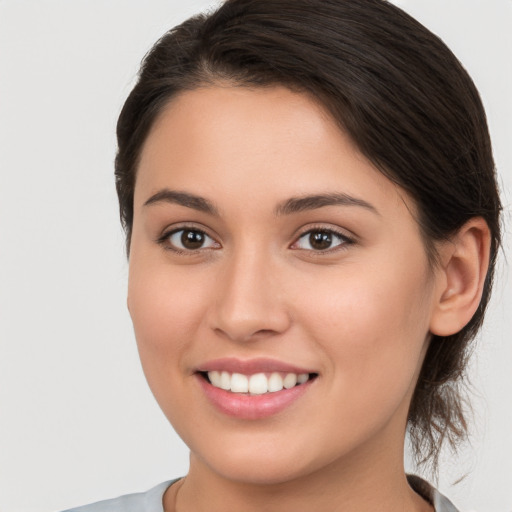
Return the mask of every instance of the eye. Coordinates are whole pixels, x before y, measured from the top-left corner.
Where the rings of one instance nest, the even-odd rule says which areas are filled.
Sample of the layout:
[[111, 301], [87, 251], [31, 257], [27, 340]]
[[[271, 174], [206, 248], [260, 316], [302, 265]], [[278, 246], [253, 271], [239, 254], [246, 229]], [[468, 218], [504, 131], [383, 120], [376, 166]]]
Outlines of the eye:
[[293, 249], [309, 250], [316, 251], [327, 251], [346, 244], [351, 244], [353, 241], [346, 236], [329, 229], [314, 229], [303, 234], [292, 246]]
[[170, 233], [164, 235], [160, 241], [163, 244], [167, 244], [172, 249], [179, 252], [201, 250], [199, 249], [215, 248], [219, 247], [219, 244], [204, 232], [198, 229], [186, 228], [175, 230]]

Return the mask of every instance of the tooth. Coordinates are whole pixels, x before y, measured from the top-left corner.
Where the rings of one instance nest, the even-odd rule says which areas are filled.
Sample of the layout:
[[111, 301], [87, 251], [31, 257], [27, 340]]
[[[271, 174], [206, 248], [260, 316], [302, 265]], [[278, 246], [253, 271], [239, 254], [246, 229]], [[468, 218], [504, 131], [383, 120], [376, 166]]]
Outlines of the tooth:
[[268, 391], [270, 392], [274, 392], [281, 391], [283, 388], [283, 379], [279, 373], [272, 373], [269, 379], [268, 380]]
[[297, 382], [300, 384], [303, 384], [309, 380], [309, 374], [305, 373], [303, 374], [299, 374], [297, 378]]
[[249, 392], [249, 382], [248, 377], [242, 374], [237, 373], [233, 373], [231, 377], [231, 383], [230, 388], [232, 392], [245, 393]]
[[268, 385], [267, 378], [264, 373], [253, 374], [249, 379], [249, 392], [252, 394], [265, 394], [268, 390]]
[[283, 383], [284, 388], [289, 389], [293, 387], [297, 384], [297, 375], [293, 373], [290, 373], [285, 376]]
[[222, 371], [220, 377], [219, 387], [224, 390], [228, 390], [228, 392], [231, 388], [231, 377], [228, 371]]
[[216, 371], [212, 371], [208, 372], [208, 377], [212, 385], [216, 387], [220, 387], [221, 378], [220, 376], [220, 372]]
[[283, 388], [288, 389], [292, 388], [298, 384], [303, 384], [309, 380], [309, 374], [305, 373], [300, 374], [288, 373], [283, 379], [282, 374], [275, 372], [267, 378], [266, 374], [262, 373], [255, 374], [250, 377], [239, 373], [230, 374], [228, 371], [208, 371], [208, 377], [212, 385], [219, 388], [237, 393], [250, 393], [256, 395], [265, 394], [263, 393], [281, 391]]

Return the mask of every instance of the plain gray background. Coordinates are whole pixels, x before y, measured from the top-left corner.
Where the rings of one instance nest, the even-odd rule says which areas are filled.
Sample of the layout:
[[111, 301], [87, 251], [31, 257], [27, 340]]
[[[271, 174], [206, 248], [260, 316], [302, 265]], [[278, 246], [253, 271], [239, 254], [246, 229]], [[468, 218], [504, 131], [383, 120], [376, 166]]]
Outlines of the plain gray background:
[[[127, 268], [113, 182], [114, 132], [117, 115], [134, 79], [140, 59], [162, 33], [190, 15], [211, 5], [209, 1], [149, 0], [0, 0], [0, 512], [51, 511], [125, 493], [146, 489], [163, 480], [185, 474], [187, 467], [187, 451], [165, 420], [145, 385], [125, 304]], [[493, 302], [472, 364], [475, 414], [472, 442], [457, 458], [445, 453], [439, 486], [465, 512], [512, 512], [512, 293], [511, 272], [501, 256]], [[512, 156], [512, 0], [399, 0], [395, 1], [445, 40], [474, 77], [487, 109], [502, 188], [506, 219], [511, 226]], [[505, 250], [511, 256], [511, 235], [506, 233]], [[468, 474], [459, 485], [452, 482]]]

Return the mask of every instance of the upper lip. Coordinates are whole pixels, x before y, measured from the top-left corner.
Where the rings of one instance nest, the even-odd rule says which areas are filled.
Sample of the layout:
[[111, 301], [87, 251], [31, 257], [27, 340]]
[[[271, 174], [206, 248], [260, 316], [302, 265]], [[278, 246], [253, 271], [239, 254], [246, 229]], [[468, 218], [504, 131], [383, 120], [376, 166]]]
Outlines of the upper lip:
[[198, 366], [196, 372], [221, 371], [226, 371], [232, 373], [239, 373], [249, 375], [260, 373], [280, 372], [301, 374], [308, 373], [316, 373], [310, 369], [303, 368], [277, 360], [268, 358], [256, 358], [247, 360], [243, 360], [231, 357], [226, 358], [221, 358], [208, 361]]

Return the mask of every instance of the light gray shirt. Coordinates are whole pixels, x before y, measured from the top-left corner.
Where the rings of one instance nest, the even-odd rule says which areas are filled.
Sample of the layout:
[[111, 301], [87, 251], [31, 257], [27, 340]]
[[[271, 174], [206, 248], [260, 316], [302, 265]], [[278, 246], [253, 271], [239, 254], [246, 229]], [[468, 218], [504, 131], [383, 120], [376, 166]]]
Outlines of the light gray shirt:
[[[125, 495], [117, 498], [98, 502], [76, 508], [71, 509], [63, 512], [164, 512], [163, 503], [163, 496], [168, 487], [178, 480], [172, 480], [160, 484], [146, 492]], [[412, 488], [434, 506], [436, 512], [458, 512], [454, 505], [445, 497], [425, 481], [416, 476], [408, 475], [408, 481]]]

